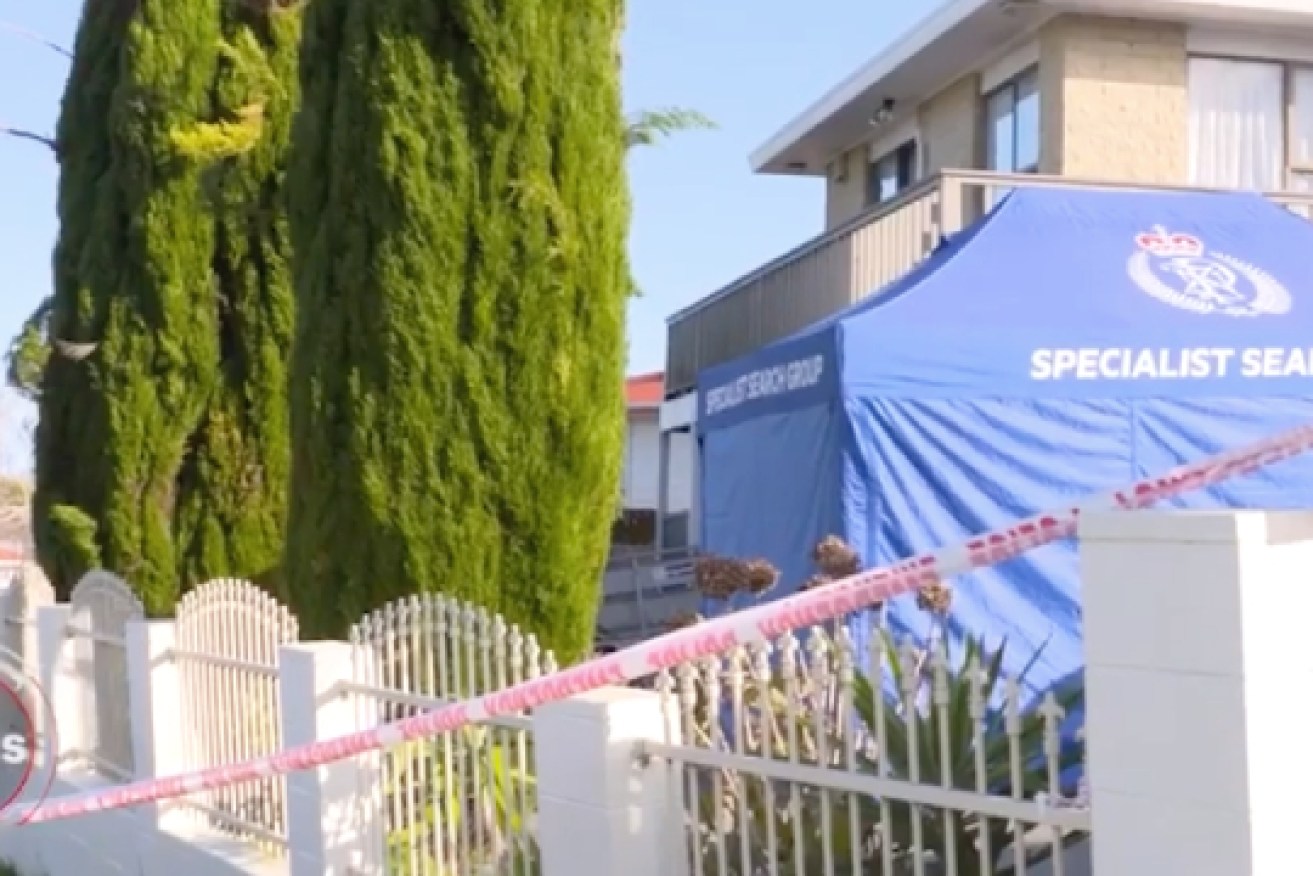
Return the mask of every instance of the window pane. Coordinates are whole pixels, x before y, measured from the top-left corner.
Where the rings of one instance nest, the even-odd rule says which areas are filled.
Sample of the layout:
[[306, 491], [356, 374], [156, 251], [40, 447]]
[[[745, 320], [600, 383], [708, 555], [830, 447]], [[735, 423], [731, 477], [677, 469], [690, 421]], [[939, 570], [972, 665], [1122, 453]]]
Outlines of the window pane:
[[1191, 58], [1189, 65], [1190, 134], [1190, 182], [1202, 186], [1259, 190], [1281, 189], [1284, 183], [1284, 70], [1280, 65], [1206, 58]]
[[896, 153], [898, 186], [900, 191], [915, 182], [917, 177], [917, 145], [915, 141], [908, 141], [899, 148]]
[[871, 163], [868, 170], [867, 199], [867, 204], [875, 204], [881, 202], [890, 196], [888, 190], [893, 166], [889, 157], [885, 156]]
[[896, 196], [899, 191], [896, 156], [888, 156], [880, 161], [880, 185], [879, 198], [881, 202]]
[[869, 162], [867, 168], [866, 191], [866, 203], [868, 206], [876, 203], [880, 200], [880, 161], [879, 160]]
[[868, 182], [868, 203], [873, 204], [891, 199], [916, 180], [916, 142], [912, 139], [870, 164]]
[[986, 107], [986, 169], [1007, 172], [1013, 171], [1015, 157], [1014, 126], [1015, 122], [1014, 111], [1015, 89], [1011, 86], [1006, 86], [989, 96]]
[[1301, 68], [1295, 71], [1294, 80], [1291, 143], [1292, 148], [1291, 159], [1293, 164], [1306, 168], [1313, 168], [1313, 69]]
[[1031, 70], [1022, 75], [1017, 81], [1017, 100], [1015, 112], [1015, 162], [1013, 170], [1031, 172], [1037, 171], [1039, 166], [1041, 133], [1040, 124], [1040, 99], [1037, 71]]
[[1296, 171], [1291, 174], [1290, 187], [1293, 191], [1307, 193], [1309, 197], [1287, 204], [1287, 208], [1296, 214], [1306, 219], [1313, 220], [1313, 172], [1304, 172]]

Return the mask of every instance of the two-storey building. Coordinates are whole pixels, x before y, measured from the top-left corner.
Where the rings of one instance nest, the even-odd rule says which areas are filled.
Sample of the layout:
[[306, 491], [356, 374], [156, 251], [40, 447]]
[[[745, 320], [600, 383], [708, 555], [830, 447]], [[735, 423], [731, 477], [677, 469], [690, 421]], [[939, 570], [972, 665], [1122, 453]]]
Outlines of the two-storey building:
[[[739, 357], [878, 291], [916, 264], [944, 237], [974, 220], [1001, 194], [1017, 186], [1178, 187], [1258, 190], [1313, 219], [1313, 0], [945, 0], [936, 12], [806, 109], [750, 157], [755, 172], [823, 177], [826, 187], [824, 233], [669, 317], [665, 401], [660, 415], [665, 458], [676, 440], [696, 470], [696, 443], [672, 437], [695, 431], [697, 373]], [[667, 531], [698, 532], [696, 501], [684, 515], [665, 507], [659, 515]]]

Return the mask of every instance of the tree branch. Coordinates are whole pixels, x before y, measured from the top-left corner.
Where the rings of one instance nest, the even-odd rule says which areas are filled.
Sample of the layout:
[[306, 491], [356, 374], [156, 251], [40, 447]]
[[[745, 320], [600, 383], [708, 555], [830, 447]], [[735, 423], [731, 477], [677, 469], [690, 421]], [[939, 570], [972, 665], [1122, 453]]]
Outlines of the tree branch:
[[46, 47], [70, 60], [74, 57], [70, 50], [27, 29], [7, 21], [0, 20], [0, 30], [6, 31], [29, 41], [37, 43]]
[[704, 130], [713, 129], [717, 126], [713, 121], [698, 111], [680, 108], [642, 111], [629, 118], [626, 133], [626, 148], [630, 149], [636, 146], [651, 145], [664, 138], [683, 131], [700, 129]]
[[7, 135], [15, 138], [43, 144], [53, 152], [57, 151], [57, 145], [53, 138], [20, 129], [10, 127], [0, 124], [0, 134]]

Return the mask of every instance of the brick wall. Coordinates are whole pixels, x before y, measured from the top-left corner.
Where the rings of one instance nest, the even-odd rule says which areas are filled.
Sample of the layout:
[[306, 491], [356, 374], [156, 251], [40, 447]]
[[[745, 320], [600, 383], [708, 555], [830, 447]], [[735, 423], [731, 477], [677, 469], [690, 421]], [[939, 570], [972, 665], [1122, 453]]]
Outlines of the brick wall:
[[1042, 133], [1041, 166], [1042, 172], [1140, 182], [1185, 183], [1188, 175], [1188, 102], [1185, 33], [1184, 25], [1071, 16], [1053, 22], [1041, 32], [1041, 101]]

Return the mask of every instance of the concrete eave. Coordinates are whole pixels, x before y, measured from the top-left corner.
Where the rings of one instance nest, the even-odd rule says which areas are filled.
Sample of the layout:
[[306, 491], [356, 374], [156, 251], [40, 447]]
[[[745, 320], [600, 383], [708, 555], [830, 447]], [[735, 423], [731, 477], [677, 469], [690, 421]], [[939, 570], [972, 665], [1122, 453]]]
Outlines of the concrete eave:
[[1259, 28], [1313, 28], [1313, 0], [948, 0], [939, 9], [818, 100], [751, 154], [750, 165], [756, 173], [823, 176], [831, 159], [873, 135], [872, 119], [888, 98], [894, 101], [893, 115], [879, 126], [880, 130], [892, 129], [914, 116], [919, 105], [962, 76], [985, 65], [1056, 16], [1067, 13]]
[[1043, 0], [1047, 5], [1064, 11], [1068, 10], [1098, 15], [1157, 20], [1179, 21], [1202, 24], [1240, 25], [1257, 28], [1294, 27], [1305, 30], [1313, 26], [1313, 0]]
[[886, 99], [894, 100], [894, 113], [880, 128], [893, 128], [914, 115], [920, 103], [970, 70], [972, 65], [1042, 24], [1054, 15], [1037, 0], [951, 0], [831, 90], [751, 154], [750, 163], [754, 172], [801, 175], [824, 175], [827, 163], [836, 155], [871, 135], [873, 118]]

